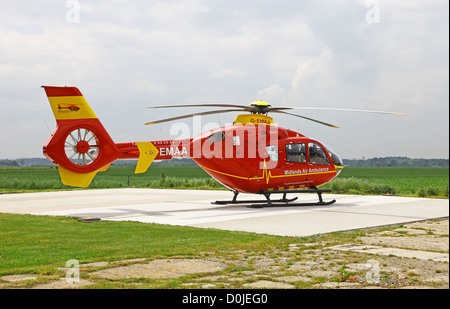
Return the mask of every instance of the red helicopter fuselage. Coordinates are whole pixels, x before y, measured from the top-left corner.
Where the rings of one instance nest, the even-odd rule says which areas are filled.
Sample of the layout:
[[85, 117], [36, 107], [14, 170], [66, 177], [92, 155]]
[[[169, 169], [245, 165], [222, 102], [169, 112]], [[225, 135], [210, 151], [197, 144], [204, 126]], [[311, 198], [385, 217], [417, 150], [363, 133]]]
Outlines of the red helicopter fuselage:
[[[249, 193], [257, 193], [263, 191], [270, 191], [287, 190], [316, 187], [326, 183], [335, 178], [342, 168], [342, 162], [334, 163], [330, 154], [319, 142], [292, 131], [280, 127], [272, 128], [259, 127], [256, 139], [253, 135], [247, 135], [241, 143], [241, 150], [236, 145], [228, 146], [234, 156], [221, 148], [227, 148], [227, 139], [224, 140], [218, 155], [215, 150], [211, 151], [211, 156], [192, 157], [196, 163], [224, 186], [234, 191]], [[279, 139], [275, 142], [268, 140], [257, 141], [257, 136], [263, 135], [264, 130], [275, 130]], [[218, 130], [212, 134], [225, 133], [238, 133], [246, 127], [237, 129], [231, 127]], [[203, 145], [208, 144], [208, 137], [203, 137]], [[244, 156], [239, 157], [241, 151], [245, 152]], [[313, 160], [313, 150], [315, 156], [317, 160]], [[256, 152], [256, 156], [252, 155]]]
[[[192, 157], [199, 166], [224, 186], [234, 191], [249, 193], [256, 193], [264, 191], [270, 191], [287, 190], [316, 187], [328, 182], [338, 175], [343, 166], [342, 162], [335, 153], [325, 147], [319, 142], [296, 132], [277, 126], [263, 124], [257, 125], [247, 124], [219, 128], [202, 134], [192, 140]], [[196, 143], [202, 146], [201, 155], [196, 155]], [[264, 115], [253, 115], [259, 118]]]
[[155, 160], [171, 159], [175, 157], [190, 157], [204, 170], [223, 185], [233, 191], [248, 193], [258, 193], [264, 191], [270, 191], [287, 190], [317, 187], [335, 178], [343, 167], [341, 159], [331, 150], [318, 141], [307, 137], [297, 132], [274, 125], [270, 116], [256, 115], [239, 115], [232, 126], [223, 127], [205, 132], [192, 139], [163, 141], [152, 141], [158, 152]]

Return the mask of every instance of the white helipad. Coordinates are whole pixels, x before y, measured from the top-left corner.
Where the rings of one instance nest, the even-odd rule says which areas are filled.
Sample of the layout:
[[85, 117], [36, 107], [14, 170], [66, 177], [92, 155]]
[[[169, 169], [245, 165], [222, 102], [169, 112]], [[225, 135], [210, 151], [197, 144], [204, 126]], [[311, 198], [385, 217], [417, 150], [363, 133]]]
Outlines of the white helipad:
[[[362, 228], [404, 223], [449, 216], [449, 200], [398, 197], [392, 196], [371, 196], [322, 194], [325, 201], [336, 199], [337, 203], [326, 206], [277, 207], [255, 208], [247, 207], [251, 204], [223, 205], [210, 204], [216, 200], [230, 200], [234, 195], [228, 191], [176, 190], [162, 189], [144, 189], [130, 188], [126, 189], [84, 190], [0, 195], [0, 212], [8, 213], [84, 217], [97, 217], [103, 220], [118, 221], [126, 220], [143, 222], [251, 232], [288, 236], [303, 236]], [[317, 202], [317, 194], [297, 194], [300, 202]], [[263, 196], [240, 194], [238, 199], [264, 199]]]

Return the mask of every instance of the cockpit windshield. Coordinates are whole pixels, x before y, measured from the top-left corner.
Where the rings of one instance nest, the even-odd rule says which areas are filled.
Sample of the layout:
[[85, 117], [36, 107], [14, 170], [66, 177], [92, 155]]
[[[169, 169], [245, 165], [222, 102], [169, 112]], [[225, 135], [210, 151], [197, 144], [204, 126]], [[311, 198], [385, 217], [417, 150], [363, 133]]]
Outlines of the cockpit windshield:
[[330, 165], [329, 159], [328, 158], [325, 152], [319, 144], [312, 142], [308, 143], [309, 149], [309, 156], [310, 164]]
[[328, 153], [332, 160], [334, 165], [338, 167], [343, 168], [343, 162], [339, 156], [338, 157], [337, 153], [330, 148], [324, 144], [323, 145]]

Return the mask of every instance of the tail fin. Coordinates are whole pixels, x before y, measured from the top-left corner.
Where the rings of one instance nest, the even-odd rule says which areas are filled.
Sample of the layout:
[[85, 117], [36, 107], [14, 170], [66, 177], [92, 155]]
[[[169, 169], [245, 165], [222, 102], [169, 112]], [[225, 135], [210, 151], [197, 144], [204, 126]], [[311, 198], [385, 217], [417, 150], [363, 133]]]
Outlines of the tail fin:
[[45, 90], [51, 106], [54, 115], [56, 120], [92, 119], [98, 119], [97, 117], [79, 90], [75, 87], [60, 87], [42, 86]]
[[110, 163], [119, 158], [121, 153], [79, 90], [75, 87], [58, 87], [42, 86], [45, 90], [57, 123], [57, 127], [43, 148], [44, 155], [50, 160], [59, 166], [61, 180], [65, 185], [87, 187], [98, 171], [106, 170]]
[[64, 87], [42, 86], [45, 90], [53, 112], [57, 125], [56, 129], [43, 147], [44, 154], [48, 159], [57, 164], [63, 184], [71, 186], [88, 187], [97, 172], [105, 171], [114, 160], [121, 159], [139, 159], [137, 165], [135, 173], [142, 173], [146, 171], [155, 158], [161, 160], [170, 159], [175, 156], [189, 156], [188, 151], [190, 140], [182, 141], [181, 145], [175, 146], [172, 141], [114, 143], [114, 142], [105, 129], [79, 90], [75, 87]]

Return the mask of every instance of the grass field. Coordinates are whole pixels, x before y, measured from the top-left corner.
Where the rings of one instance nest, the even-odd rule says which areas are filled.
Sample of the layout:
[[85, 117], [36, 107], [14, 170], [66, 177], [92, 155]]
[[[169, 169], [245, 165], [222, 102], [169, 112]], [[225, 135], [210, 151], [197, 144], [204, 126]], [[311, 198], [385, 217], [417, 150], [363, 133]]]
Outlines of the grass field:
[[[313, 243], [331, 245], [358, 242], [358, 237], [365, 236], [366, 231], [341, 232], [309, 237], [287, 237], [228, 231], [132, 222], [115, 222], [101, 221], [94, 223], [83, 223], [75, 218], [10, 214], [0, 213], [0, 277], [7, 275], [35, 274], [37, 279], [10, 284], [0, 278], [0, 286], [27, 288], [64, 278], [65, 274], [61, 269], [70, 258], [82, 263], [108, 261], [112, 262], [138, 258], [150, 260], [166, 258], [219, 259], [227, 261], [227, 267], [219, 273], [225, 277], [232, 276], [240, 278], [245, 272], [257, 269], [258, 261], [262, 258], [275, 261], [268, 267], [280, 266], [286, 276], [293, 275], [288, 264], [308, 259]], [[332, 182], [326, 185], [338, 193], [371, 194], [383, 194], [388, 192], [401, 195], [448, 198], [449, 168], [386, 168], [347, 168]], [[134, 167], [112, 167], [108, 171], [98, 174], [90, 188], [138, 187], [218, 189], [223, 188], [198, 167], [152, 167], [144, 175], [134, 175]], [[0, 192], [5, 193], [72, 189], [61, 184], [57, 170], [49, 168], [0, 168]], [[145, 279], [97, 280], [90, 288], [186, 288], [183, 284], [195, 280], [195, 275], [172, 279]], [[292, 261], [286, 264], [283, 259], [285, 254], [289, 253], [292, 243], [300, 247]], [[327, 279], [319, 276], [306, 283], [297, 283], [296, 288], [307, 288]], [[352, 254], [345, 258], [354, 263], [366, 263], [366, 256]], [[340, 282], [347, 278], [344, 262], [339, 271], [343, 276], [335, 276], [330, 280]], [[265, 270], [259, 277], [245, 280], [273, 280]], [[329, 267], [341, 262], [328, 257]], [[384, 274], [382, 282], [390, 283], [391, 277]], [[90, 279], [90, 274], [83, 271], [82, 278]], [[236, 281], [236, 286], [240, 288], [245, 281]]]
[[258, 247], [264, 248], [276, 245], [283, 238], [248, 233], [232, 232], [217, 230], [131, 222], [112, 222], [102, 221], [95, 224], [86, 224], [74, 218], [39, 216], [6, 214], [0, 213], [0, 276], [8, 274], [26, 273], [50, 274], [57, 272], [56, 267], [64, 267], [64, 262], [75, 257], [81, 263], [96, 261], [105, 259], [112, 260], [130, 259], [144, 257], [172, 257], [181, 256], [186, 257], [197, 255], [204, 250], [210, 250], [219, 251], [226, 248], [233, 247], [245, 248]]
[[[393, 194], [402, 196], [448, 198], [449, 194], [449, 168], [415, 167], [376, 167], [370, 168], [346, 167], [336, 179], [321, 188], [332, 189], [334, 193], [353, 194]], [[151, 167], [145, 174], [134, 174], [134, 167], [111, 167], [106, 172], [98, 173], [89, 188], [122, 188], [126, 187], [159, 188], [206, 189], [225, 189], [199, 167], [190, 166], [174, 167]], [[67, 190], [72, 188], [61, 184], [58, 172], [55, 168], [0, 168], [0, 192], [7, 193], [54, 190]]]
[[[408, 239], [406, 226], [383, 227], [300, 237], [288, 237], [239, 232], [123, 221], [119, 222], [100, 221], [93, 223], [83, 223], [75, 218], [10, 214], [0, 214], [0, 289], [57, 288], [78, 288], [64, 283], [71, 266], [67, 266], [67, 261], [76, 260], [80, 265], [80, 279], [87, 281], [86, 289], [196, 289], [200, 288], [241, 289], [263, 282], [272, 284], [270, 288], [278, 288], [284, 278], [292, 278], [288, 288], [302, 289], [343, 287], [352, 288], [397, 288], [401, 287], [448, 288], [448, 283], [438, 278], [448, 275], [448, 263], [402, 258], [394, 256], [376, 256], [382, 270], [379, 283], [374, 284], [367, 281], [368, 268], [355, 268], [351, 265], [366, 265], [368, 260], [374, 258], [372, 254], [330, 251], [330, 247], [338, 245], [360, 243], [362, 238], [376, 237], [385, 232], [394, 233], [397, 238]], [[97, 274], [97, 270], [116, 271], [120, 267], [135, 265], [140, 269], [148, 269], [149, 261], [167, 262], [177, 260], [191, 261], [202, 267], [204, 261], [219, 262], [224, 266], [217, 270], [198, 269], [195, 273], [185, 273], [179, 269], [179, 276], [157, 276], [162, 265], [151, 267], [155, 276], [147, 277], [143, 274], [108, 278]], [[427, 239], [435, 241], [448, 238], [448, 234], [434, 235], [429, 224], [435, 226], [440, 222], [428, 222], [425, 226]], [[408, 238], [418, 238], [415, 231]], [[11, 280], [6, 277], [16, 277]]]
[[[128, 260], [144, 258], [148, 261], [167, 258], [200, 259], [214, 258], [224, 261], [227, 265], [219, 274], [225, 276], [241, 276], [247, 271], [252, 271], [258, 267], [258, 260], [262, 258], [272, 261], [269, 267], [281, 267], [286, 275], [292, 274], [288, 267], [295, 261], [302, 261], [309, 250], [314, 249], [310, 244], [317, 243], [325, 243], [329, 246], [355, 241], [359, 237], [365, 235], [365, 231], [338, 232], [325, 235], [305, 237], [288, 237], [239, 232], [123, 221], [115, 222], [101, 221], [94, 223], [84, 223], [75, 218], [63, 217], [8, 214], [0, 213], [0, 289], [3, 284], [8, 284], [1, 277], [11, 275], [35, 274], [38, 278], [15, 283], [6, 288], [27, 288], [64, 278], [65, 272], [63, 268], [69, 260], [75, 259], [81, 264], [104, 261], [126, 265]], [[118, 280], [101, 280], [95, 279], [96, 283], [88, 288], [187, 288], [182, 284], [196, 279], [194, 275], [178, 278], [163, 278], [159, 279], [125, 278]], [[294, 254], [293, 260], [289, 263], [283, 262], [283, 256], [289, 252], [292, 244], [303, 247]], [[307, 285], [300, 284], [299, 288], [308, 288], [312, 284], [326, 280], [322, 277], [316, 277]], [[267, 279], [272, 277], [266, 269], [261, 275], [250, 280]], [[339, 282], [345, 279], [337, 273], [331, 280]], [[80, 278], [89, 278], [89, 272], [83, 271]], [[308, 244], [304, 248], [301, 244]], [[340, 268], [344, 270], [345, 264]], [[352, 262], [356, 259], [353, 255]]]

